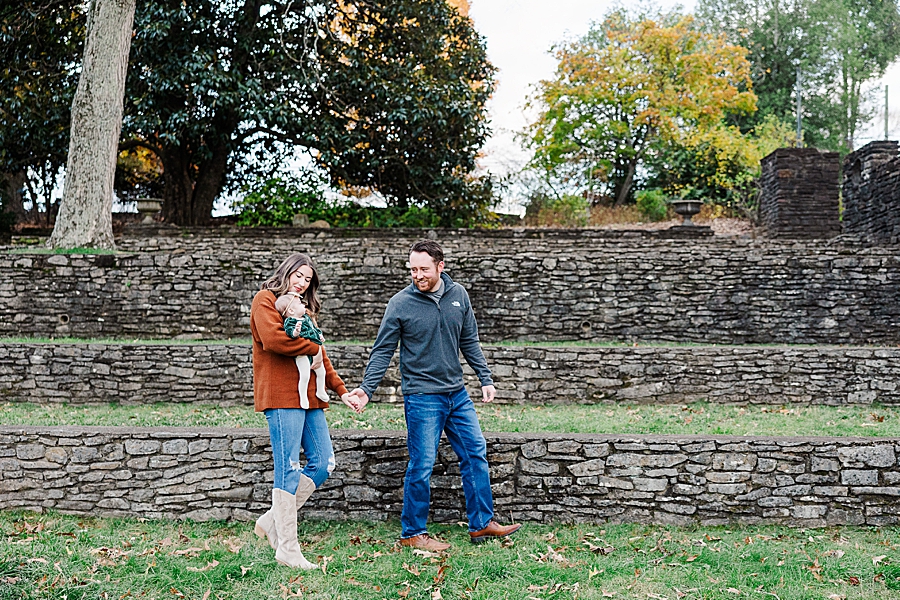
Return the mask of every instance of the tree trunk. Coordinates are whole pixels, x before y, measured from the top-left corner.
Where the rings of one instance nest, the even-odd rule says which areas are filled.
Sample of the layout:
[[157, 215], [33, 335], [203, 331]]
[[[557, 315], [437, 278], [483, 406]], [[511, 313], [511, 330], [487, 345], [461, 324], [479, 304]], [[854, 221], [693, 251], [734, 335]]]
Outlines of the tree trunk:
[[54, 230], [49, 242], [50, 247], [81, 247], [114, 248], [111, 219], [115, 165], [123, 112], [123, 98], [135, 7], [135, 0], [90, 0], [83, 66], [73, 101], [71, 115], [71, 132], [63, 195]]
[[184, 226], [209, 224], [215, 199], [219, 196], [224, 186], [229, 156], [229, 150], [223, 142], [210, 146], [211, 156], [198, 166], [193, 164], [194, 153], [180, 146], [164, 146], [161, 156], [165, 181], [163, 204], [163, 215], [166, 222]]
[[636, 162], [632, 160], [627, 163], [625, 176], [616, 192], [616, 196], [614, 206], [622, 206], [628, 198], [636, 168]]
[[27, 175], [24, 169], [10, 173], [4, 172], [0, 172], [0, 187], [2, 187], [2, 193], [6, 200], [5, 211], [14, 214], [17, 221], [24, 220], [27, 214], [24, 208], [24, 190], [26, 186]]

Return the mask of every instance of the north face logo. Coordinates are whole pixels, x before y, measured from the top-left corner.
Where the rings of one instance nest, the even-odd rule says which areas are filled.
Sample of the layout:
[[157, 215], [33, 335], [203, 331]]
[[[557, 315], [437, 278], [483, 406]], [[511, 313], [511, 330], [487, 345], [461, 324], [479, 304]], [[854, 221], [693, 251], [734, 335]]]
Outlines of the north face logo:
[[453, 301], [452, 304], [454, 306], [459, 307], [461, 306], [459, 302], [457, 301]]

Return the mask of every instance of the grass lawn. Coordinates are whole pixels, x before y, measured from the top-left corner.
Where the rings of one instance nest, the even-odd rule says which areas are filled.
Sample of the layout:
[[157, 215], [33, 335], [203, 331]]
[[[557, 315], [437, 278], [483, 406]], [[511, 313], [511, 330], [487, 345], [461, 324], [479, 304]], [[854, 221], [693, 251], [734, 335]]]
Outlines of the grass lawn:
[[[848, 407], [813, 406], [807, 407], [751, 406], [744, 407], [709, 403], [696, 403], [685, 405], [608, 405], [529, 406], [485, 404], [475, 404], [483, 429], [489, 432], [548, 432], [571, 433], [774, 435], [900, 437], [900, 407], [871, 405]], [[84, 406], [56, 405], [8, 402], [0, 405], [0, 425], [60, 425], [170, 427], [197, 426], [226, 427], [266, 427], [264, 417], [249, 406], [223, 408], [218, 406], [165, 403], [137, 406], [106, 405]], [[405, 430], [402, 405], [371, 403], [360, 417], [338, 402], [329, 410], [328, 420], [332, 429], [372, 429]]]
[[430, 530], [453, 544], [447, 553], [436, 555], [397, 547], [398, 522], [300, 522], [300, 539], [306, 556], [320, 565], [318, 571], [302, 572], [277, 565], [267, 544], [253, 535], [249, 524], [195, 523], [0, 512], [0, 599], [227, 599], [300, 598], [338, 600], [368, 599], [613, 599], [668, 600], [770, 598], [781, 600], [900, 599], [900, 528], [852, 528], [805, 530], [771, 527], [685, 528], [633, 525], [526, 525], [512, 539], [475, 546], [469, 544], [464, 525], [432, 525]]

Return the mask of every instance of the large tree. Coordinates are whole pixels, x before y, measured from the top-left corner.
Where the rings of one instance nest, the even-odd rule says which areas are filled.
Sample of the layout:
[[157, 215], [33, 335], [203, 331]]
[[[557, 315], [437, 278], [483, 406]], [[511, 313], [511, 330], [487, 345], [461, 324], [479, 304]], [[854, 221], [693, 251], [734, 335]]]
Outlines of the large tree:
[[366, 186], [380, 191], [394, 204], [423, 203], [450, 208], [447, 219], [469, 207], [470, 200], [484, 193], [485, 182], [471, 179], [475, 157], [487, 134], [484, 104], [491, 93], [493, 69], [487, 61], [483, 42], [469, 21], [443, 0], [379, 0], [352, 2], [325, 0], [315, 3], [263, 0], [146, 0], [139, 5], [127, 93], [124, 148], [140, 146], [155, 152], [163, 165], [165, 219], [178, 224], [203, 224], [209, 220], [214, 200], [246, 171], [264, 172], [290, 148], [307, 148], [337, 186]]
[[15, 214], [18, 220], [38, 221], [41, 217], [49, 222], [54, 212], [51, 196], [66, 160], [69, 135], [70, 110], [78, 77], [78, 67], [84, 39], [85, 14], [81, 9], [82, 0], [24, 0], [14, 3], [5, 3], [0, 9], [0, 192], [4, 197], [9, 211]]
[[89, 5], [84, 57], [72, 107], [65, 185], [56, 222], [48, 243], [52, 247], [81, 247], [114, 248], [111, 213], [114, 193], [114, 179], [123, 108], [123, 98], [135, 7], [135, 0], [91, 0]]
[[615, 11], [579, 40], [561, 45], [555, 52], [559, 62], [554, 80], [541, 81], [536, 103], [542, 112], [530, 129], [528, 142], [534, 153], [531, 166], [545, 175], [545, 180], [562, 192], [589, 192], [592, 198], [604, 197], [618, 205], [630, 199], [638, 167], [654, 149], [684, 139], [687, 131], [704, 131], [719, 127], [727, 114], [753, 112], [756, 98], [749, 88], [749, 63], [745, 57], [746, 49], [728, 43], [723, 37], [697, 32], [691, 18], [675, 14], [656, 17], [633, 17], [623, 11]]
[[897, 0], [698, 0], [697, 17], [712, 31], [725, 31], [733, 42], [748, 46], [754, 90], [760, 99], [758, 113], [734, 120], [744, 129], [752, 127], [770, 115], [787, 122], [794, 122], [796, 107], [797, 72], [800, 71], [804, 144], [846, 152], [853, 149], [856, 132], [872, 115], [871, 106], [866, 103], [867, 84], [881, 76], [900, 51], [900, 13]]

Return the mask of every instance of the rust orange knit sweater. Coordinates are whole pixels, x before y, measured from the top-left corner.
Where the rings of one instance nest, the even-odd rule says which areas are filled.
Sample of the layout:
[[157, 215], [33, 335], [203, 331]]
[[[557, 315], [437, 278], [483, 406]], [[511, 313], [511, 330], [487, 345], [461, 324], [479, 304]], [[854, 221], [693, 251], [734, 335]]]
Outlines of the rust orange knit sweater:
[[[273, 408], [300, 408], [299, 373], [293, 357], [301, 355], [315, 355], [321, 346], [305, 338], [291, 339], [283, 330], [283, 318], [275, 308], [276, 295], [268, 290], [261, 290], [253, 299], [250, 315], [250, 324], [253, 341], [252, 354], [255, 410], [259, 412]], [[324, 366], [326, 374], [325, 387], [342, 396], [348, 391], [344, 383], [335, 371], [323, 347]], [[307, 393], [311, 409], [328, 407], [328, 403], [316, 399], [316, 373], [311, 371]]]

